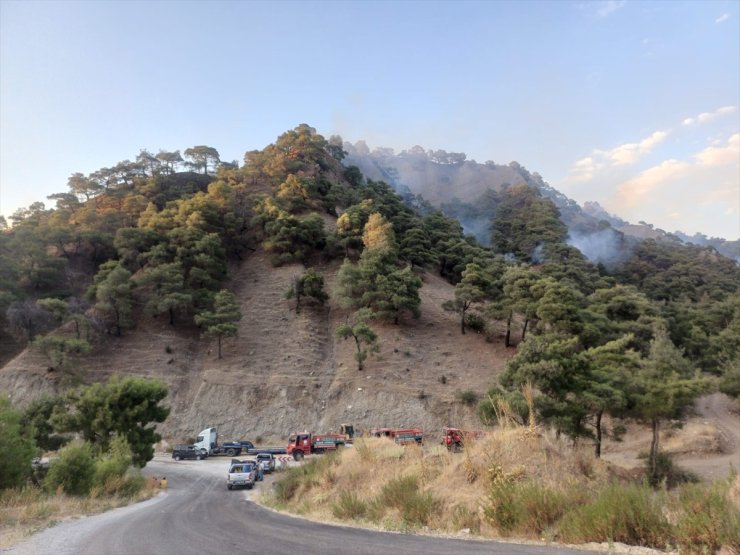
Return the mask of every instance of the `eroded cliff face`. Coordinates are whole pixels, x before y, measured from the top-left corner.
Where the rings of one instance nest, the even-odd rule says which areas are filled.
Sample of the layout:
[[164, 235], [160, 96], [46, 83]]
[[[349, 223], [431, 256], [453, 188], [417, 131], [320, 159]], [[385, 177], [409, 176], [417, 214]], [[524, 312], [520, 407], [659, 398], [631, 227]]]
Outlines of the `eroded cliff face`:
[[[457, 317], [441, 310], [441, 302], [452, 297], [453, 287], [433, 274], [423, 275], [421, 319], [404, 318], [400, 325], [372, 324], [379, 336], [380, 351], [366, 362], [365, 371], [357, 371], [353, 342], [338, 340], [333, 332], [348, 314], [330, 301], [326, 306], [309, 305], [296, 314], [294, 302], [284, 298], [293, 276], [303, 273], [304, 266], [296, 264], [273, 268], [266, 256], [257, 252], [233, 270], [233, 280], [228, 286], [239, 298], [243, 315], [236, 338], [223, 341], [222, 359], [218, 360], [216, 344], [200, 337], [197, 329], [167, 325], [166, 319], [140, 318], [136, 327], [119, 338], [109, 336], [92, 355], [80, 359], [76, 375], [85, 382], [103, 381], [112, 375], [131, 375], [157, 378], [168, 384], [171, 415], [158, 429], [168, 442], [186, 441], [206, 427], [215, 426], [223, 439], [253, 439], [260, 436], [266, 440], [281, 441], [294, 430], [337, 431], [344, 421], [362, 429], [378, 426], [422, 427], [434, 436], [444, 425], [479, 426], [474, 407], [463, 404], [458, 397], [461, 391], [484, 392], [496, 379], [511, 352], [475, 333], [460, 335]], [[0, 390], [9, 393], [14, 403], [24, 404], [41, 395], [58, 393], [73, 385], [74, 378], [49, 370], [44, 356], [26, 350], [0, 370]], [[333, 293], [337, 264], [318, 269], [325, 274], [327, 292]]]

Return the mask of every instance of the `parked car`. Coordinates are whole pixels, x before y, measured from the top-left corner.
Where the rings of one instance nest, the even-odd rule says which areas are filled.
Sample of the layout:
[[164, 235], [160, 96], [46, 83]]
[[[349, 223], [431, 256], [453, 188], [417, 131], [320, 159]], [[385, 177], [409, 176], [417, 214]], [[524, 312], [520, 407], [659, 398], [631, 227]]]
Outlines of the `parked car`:
[[259, 478], [258, 477], [261, 473], [259, 466], [256, 462], [250, 461], [237, 461], [232, 461], [227, 477], [227, 489], [231, 490], [235, 487], [242, 486], [252, 489]]
[[179, 444], [174, 447], [172, 454], [172, 458], [177, 461], [185, 459], [191, 459], [202, 460], [205, 456], [193, 445]]
[[272, 453], [258, 453], [256, 456], [256, 460], [260, 465], [264, 473], [272, 473], [275, 469], [275, 459]]

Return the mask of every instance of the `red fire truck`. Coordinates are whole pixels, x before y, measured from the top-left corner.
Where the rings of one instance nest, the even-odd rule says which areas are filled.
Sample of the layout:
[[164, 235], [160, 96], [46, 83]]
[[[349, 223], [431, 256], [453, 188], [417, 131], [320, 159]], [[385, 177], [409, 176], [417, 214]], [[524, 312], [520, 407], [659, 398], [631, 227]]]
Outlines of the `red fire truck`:
[[401, 445], [416, 444], [423, 445], [423, 430], [419, 428], [400, 429], [390, 428], [372, 428], [369, 434], [374, 437], [386, 437]]
[[344, 434], [325, 434], [317, 435], [307, 432], [290, 434], [286, 453], [293, 456], [296, 461], [301, 460], [305, 455], [312, 454], [318, 454], [335, 450], [344, 446], [346, 441]]

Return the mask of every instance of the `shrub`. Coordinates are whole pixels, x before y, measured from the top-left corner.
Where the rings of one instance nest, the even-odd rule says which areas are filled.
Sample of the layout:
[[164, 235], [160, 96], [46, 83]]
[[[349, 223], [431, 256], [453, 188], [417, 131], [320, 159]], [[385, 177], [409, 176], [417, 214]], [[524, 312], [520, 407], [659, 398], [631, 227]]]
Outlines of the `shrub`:
[[678, 493], [676, 510], [678, 514], [675, 525], [675, 543], [693, 553], [700, 553], [708, 548], [713, 552], [724, 546], [728, 546], [736, 551], [740, 550], [740, 510], [728, 499], [727, 494], [728, 487], [727, 482], [718, 482], [709, 486], [692, 484], [683, 486]]
[[470, 390], [466, 390], [458, 393], [458, 398], [462, 403], [466, 405], [471, 406], [477, 403], [478, 399], [478, 395], [474, 391]]
[[486, 328], [486, 322], [484, 318], [478, 314], [468, 312], [465, 316], [465, 325], [470, 329], [479, 333], [485, 332]]
[[670, 531], [668, 523], [661, 510], [661, 503], [656, 493], [647, 485], [627, 485], [611, 484], [604, 489], [590, 502], [565, 514], [558, 525], [558, 532], [561, 540], [569, 543], [602, 542], [622, 542], [628, 544], [655, 547], [664, 547]]
[[7, 488], [24, 485], [31, 474], [32, 468], [31, 462], [35, 454], [36, 447], [29, 431], [24, 430], [21, 424], [22, 414], [12, 408], [10, 401], [7, 397], [0, 397], [0, 428], [3, 432], [4, 445], [0, 462], [0, 490]]
[[384, 486], [378, 499], [378, 503], [399, 510], [404, 523], [411, 526], [427, 525], [438, 506], [438, 502], [430, 492], [418, 492], [418, 480], [416, 476], [407, 476], [392, 480]]
[[652, 486], [656, 487], [662, 484], [669, 488], [673, 488], [682, 483], [696, 483], [699, 481], [698, 477], [694, 474], [681, 468], [675, 464], [670, 454], [662, 452], [658, 452], [656, 459], [656, 471], [653, 475], [650, 463], [649, 456], [646, 461], [646, 470], [647, 474], [650, 478], [650, 482]]
[[130, 447], [127, 441], [122, 436], [117, 436], [112, 440], [110, 450], [99, 458], [95, 463], [94, 485], [99, 486], [105, 486], [111, 479], [123, 477], [132, 463], [132, 455]]
[[343, 491], [340, 495], [339, 499], [332, 507], [332, 513], [336, 518], [345, 519], [356, 519], [364, 517], [367, 512], [367, 504], [362, 501], [353, 492]]
[[502, 535], [506, 535], [513, 531], [519, 524], [523, 517], [521, 504], [517, 503], [515, 487], [513, 483], [506, 481], [500, 481], [492, 484], [489, 494], [489, 504], [484, 507], [484, 514], [490, 523], [497, 528]]
[[474, 533], [480, 533], [481, 522], [476, 511], [470, 509], [463, 505], [458, 505], [453, 508], [452, 515], [452, 523], [455, 531], [467, 529]]
[[327, 463], [319, 464], [319, 461], [329, 461], [330, 457], [323, 457], [320, 459], [316, 459], [297, 467], [291, 468], [285, 472], [285, 477], [275, 483], [275, 494], [276, 498], [279, 502], [286, 503], [294, 498], [295, 495], [301, 485], [309, 486], [318, 484], [317, 478], [324, 469]]
[[66, 446], [59, 451], [59, 456], [51, 462], [44, 484], [48, 491], [54, 492], [60, 489], [70, 495], [86, 495], [92, 487], [95, 473], [95, 461], [90, 444], [78, 441]]

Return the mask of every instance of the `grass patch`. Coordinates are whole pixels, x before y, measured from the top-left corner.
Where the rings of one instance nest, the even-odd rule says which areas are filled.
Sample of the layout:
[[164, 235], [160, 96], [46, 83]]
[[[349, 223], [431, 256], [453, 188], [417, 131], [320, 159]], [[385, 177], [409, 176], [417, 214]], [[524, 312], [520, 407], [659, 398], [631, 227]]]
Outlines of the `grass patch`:
[[620, 542], [633, 545], [662, 548], [669, 544], [666, 540], [671, 538], [669, 523], [663, 513], [660, 496], [647, 485], [629, 485], [611, 484], [596, 494], [595, 498], [581, 507], [576, 508], [564, 515], [558, 526], [559, 538], [567, 543], [604, 542]]
[[73, 496], [62, 493], [50, 492], [34, 486], [0, 491], [0, 550], [9, 547], [35, 533], [68, 518], [96, 514], [111, 509], [147, 499], [156, 494], [160, 490], [156, 484], [140, 475], [132, 475], [111, 480], [101, 487], [94, 489], [89, 496]]
[[344, 520], [354, 520], [365, 517], [367, 513], [367, 504], [358, 498], [358, 496], [352, 492], [343, 491], [340, 495], [339, 499], [332, 507], [332, 514], [337, 518]]

